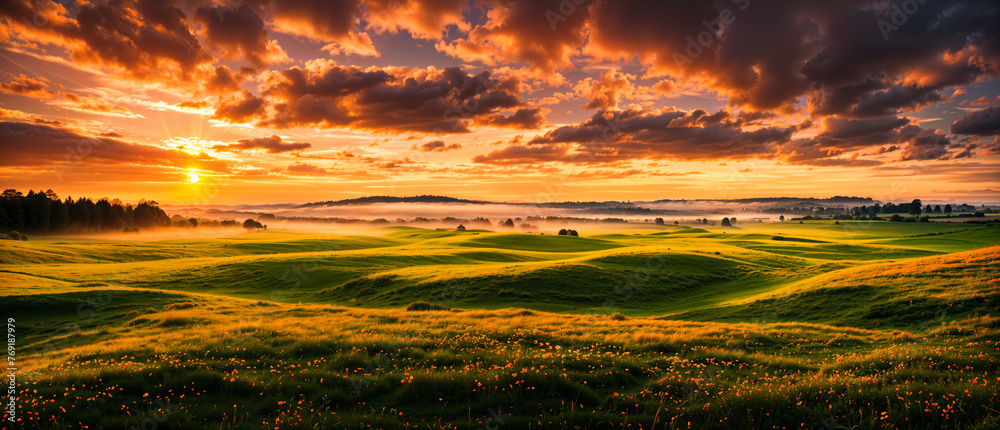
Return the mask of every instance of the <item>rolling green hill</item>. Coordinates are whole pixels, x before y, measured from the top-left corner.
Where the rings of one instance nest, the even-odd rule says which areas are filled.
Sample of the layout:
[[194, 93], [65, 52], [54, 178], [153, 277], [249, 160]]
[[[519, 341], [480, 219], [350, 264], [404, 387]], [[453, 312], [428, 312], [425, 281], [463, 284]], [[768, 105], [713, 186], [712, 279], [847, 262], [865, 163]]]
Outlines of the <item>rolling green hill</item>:
[[792, 222], [717, 228], [662, 227], [583, 233], [583, 237], [389, 227], [342, 232], [270, 231], [229, 237], [145, 242], [60, 238], [0, 242], [0, 315], [17, 321], [22, 405], [27, 428], [77, 427], [126, 428], [154, 423], [158, 428], [232, 428], [444, 427], [592, 428], [716, 428], [824, 427], [875, 428], [993, 428], [1000, 423], [1000, 396], [995, 375], [1000, 362], [997, 305], [1000, 294], [1000, 226], [939, 223]]

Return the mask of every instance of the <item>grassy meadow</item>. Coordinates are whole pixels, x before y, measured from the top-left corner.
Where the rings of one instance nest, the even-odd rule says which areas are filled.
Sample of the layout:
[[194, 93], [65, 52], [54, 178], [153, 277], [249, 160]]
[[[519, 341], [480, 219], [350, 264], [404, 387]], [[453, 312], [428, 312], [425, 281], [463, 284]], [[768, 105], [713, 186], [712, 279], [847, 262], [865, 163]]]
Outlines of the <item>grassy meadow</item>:
[[160, 429], [515, 428], [923, 429], [927, 428], [992, 429], [1000, 427], [1000, 224], [798, 221], [725, 227], [653, 226], [602, 232], [581, 231], [577, 237], [472, 230], [463, 232], [402, 227], [367, 228], [352, 232], [272, 230], [224, 237], [150, 241], [36, 236], [26, 242], [0, 241], [0, 317], [16, 320], [18, 428]]

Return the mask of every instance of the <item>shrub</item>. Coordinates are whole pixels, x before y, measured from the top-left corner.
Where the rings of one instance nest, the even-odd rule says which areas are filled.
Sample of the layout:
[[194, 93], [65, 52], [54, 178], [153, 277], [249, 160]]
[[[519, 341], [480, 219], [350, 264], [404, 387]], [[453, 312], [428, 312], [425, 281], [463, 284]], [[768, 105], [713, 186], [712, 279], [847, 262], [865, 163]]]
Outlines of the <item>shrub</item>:
[[25, 234], [21, 234], [20, 239], [20, 240], [24, 241], [28, 241], [29, 239], [29, 235]]
[[165, 315], [161, 321], [160, 320], [159, 326], [164, 327], [174, 327], [190, 325], [197, 323], [195, 319], [189, 316], [185, 315], [172, 314], [170, 315]]
[[173, 303], [166, 306], [165, 309], [169, 310], [178, 309], [186, 309], [194, 307], [198, 305], [197, 303], [189, 302], [180, 302], [178, 303]]
[[448, 310], [449, 308], [445, 306], [434, 304], [424, 301], [417, 301], [409, 304], [406, 309], [408, 311], [425, 311], [444, 310]]
[[21, 236], [19, 232], [15, 231], [11, 231], [13, 232], [8, 233], [8, 237], [12, 240], [21, 240]]
[[558, 233], [558, 235], [562, 235], [563, 236], [568, 235], [568, 230], [566, 229], [560, 229]]
[[619, 321], [623, 321], [627, 319], [627, 317], [623, 314], [619, 312], [615, 312], [609, 316], [611, 320]]

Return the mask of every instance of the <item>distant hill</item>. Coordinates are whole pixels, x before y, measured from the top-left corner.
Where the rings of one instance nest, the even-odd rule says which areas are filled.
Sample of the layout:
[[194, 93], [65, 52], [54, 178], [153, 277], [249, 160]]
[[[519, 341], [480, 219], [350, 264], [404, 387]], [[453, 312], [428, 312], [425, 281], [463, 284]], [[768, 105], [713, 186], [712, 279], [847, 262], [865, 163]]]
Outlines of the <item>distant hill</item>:
[[735, 199], [666, 199], [649, 202], [624, 202], [612, 201], [525, 203], [513, 203], [463, 199], [444, 196], [422, 195], [409, 197], [377, 196], [372, 196], [332, 201], [313, 202], [300, 205], [298, 207], [311, 207], [365, 205], [387, 203], [448, 203], [484, 205], [489, 204], [501, 204], [552, 208], [575, 209], [600, 208], [605, 209], [632, 209], [641, 208], [641, 203], [666, 203], [705, 202], [736, 203], [744, 204], [761, 203], [783, 204], [800, 203], [818, 205], [868, 205], [876, 202], [870, 198], [838, 196], [830, 198], [813, 198], [779, 197]]
[[373, 196], [333, 201], [315, 202], [303, 204], [297, 207], [334, 206], [363, 205], [385, 203], [450, 203], [473, 204], [491, 204], [494, 202], [453, 198], [452, 197], [427, 195], [422, 196], [404, 197], [380, 196]]
[[734, 203], [750, 204], [751, 203], [798, 203], [821, 204], [851, 204], [866, 205], [876, 203], [871, 197], [859, 197], [835, 196], [830, 198], [817, 198], [783, 197], [752, 198], [734, 199], [701, 199], [691, 200], [681, 199], [677, 200], [669, 199], [657, 200], [650, 203], [692, 202], [711, 202]]

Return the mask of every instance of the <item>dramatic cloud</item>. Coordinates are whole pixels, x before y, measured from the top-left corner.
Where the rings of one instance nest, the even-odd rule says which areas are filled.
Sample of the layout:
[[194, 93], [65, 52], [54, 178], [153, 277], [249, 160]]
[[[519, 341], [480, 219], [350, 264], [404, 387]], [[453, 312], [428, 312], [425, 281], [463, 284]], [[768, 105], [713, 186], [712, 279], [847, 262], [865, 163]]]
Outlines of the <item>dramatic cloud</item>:
[[254, 118], [263, 114], [262, 110], [265, 105], [264, 99], [258, 97], [248, 91], [244, 91], [241, 98], [235, 98], [224, 101], [217, 105], [214, 118], [219, 119], [224, 119], [231, 122], [240, 123], [244, 123]]
[[312, 147], [311, 143], [284, 143], [281, 137], [273, 134], [272, 136], [247, 139], [239, 139], [237, 143], [226, 145], [216, 145], [211, 148], [217, 151], [247, 151], [260, 150], [275, 154], [279, 153], [300, 151]]
[[590, 101], [583, 107], [586, 109], [599, 109], [603, 110], [612, 109], [617, 109], [619, 101], [623, 95], [631, 93], [635, 91], [635, 87], [631, 81], [635, 79], [635, 76], [627, 74], [618, 74], [613, 68], [597, 79], [587, 78], [579, 82], [573, 90]]
[[471, 28], [463, 16], [463, 12], [468, 11], [470, 1], [464, 0], [366, 0], [364, 4], [365, 10], [365, 20], [371, 28], [379, 32], [391, 32], [406, 31], [416, 38], [429, 39], [437, 39], [447, 30], [448, 26], [453, 26], [460, 30], [467, 31]]
[[64, 6], [51, 2], [37, 2], [30, 0], [12, 0], [0, 9], [0, 16], [7, 18], [7, 23], [17, 32], [18, 38], [29, 42], [54, 44], [66, 48], [74, 61], [111, 68], [127, 76], [142, 80], [193, 82], [199, 66], [213, 61], [213, 57], [200, 43], [189, 27], [188, 14], [167, 2], [125, 0], [77, 4], [72, 18]]
[[585, 39], [585, 25], [590, 14], [590, 0], [576, 1], [554, 0], [488, 0], [489, 10], [486, 23], [472, 28], [464, 38], [438, 42], [437, 49], [466, 61], [478, 61], [491, 66], [504, 63], [514, 63], [529, 64], [545, 73], [550, 73], [556, 70], [573, 67], [571, 57], [580, 49]]
[[295, 175], [315, 176], [328, 174], [328, 170], [309, 164], [297, 163], [287, 167], [284, 171], [288, 174]]
[[510, 115], [504, 115], [499, 113], [487, 115], [476, 120], [477, 124], [504, 128], [523, 129], [537, 130], [546, 124], [546, 120], [542, 112], [542, 108], [523, 108], [519, 109]]
[[196, 168], [220, 171], [229, 170], [225, 163], [205, 155], [193, 155], [186, 152], [149, 145], [138, 144], [108, 137], [93, 137], [83, 135], [73, 130], [54, 126], [19, 122], [0, 122], [0, 135], [4, 136], [5, 144], [0, 146], [0, 166], [33, 166], [40, 167], [53, 166], [64, 172], [84, 164], [103, 166], [126, 164], [180, 168]]
[[[990, 1], [934, 2], [921, 3], [915, 13], [904, 15], [905, 25], [893, 26], [895, 2], [872, 3], [861, 0], [819, 3], [788, 0], [755, 3], [747, 0], [727, 0], [715, 2], [668, 1], [628, 4], [621, 2], [599, 2], [590, 7], [588, 26], [590, 43], [585, 50], [604, 59], [628, 58], [637, 55], [656, 72], [692, 80], [728, 95], [732, 104], [761, 109], [794, 109], [800, 96], [809, 95], [811, 109], [824, 115], [838, 114], [862, 117], [875, 117], [910, 111], [946, 100], [943, 89], [968, 84], [981, 77], [996, 76], [1000, 63], [1000, 32], [996, 23], [1000, 11]], [[884, 33], [885, 23], [897, 28]]]
[[498, 163], [558, 161], [568, 163], [600, 163], [628, 159], [671, 159], [676, 160], [743, 159], [766, 157], [777, 143], [789, 142], [797, 127], [765, 127], [750, 131], [724, 126], [721, 120], [728, 115], [707, 116], [704, 111], [690, 112], [674, 109], [644, 112], [637, 110], [597, 113], [589, 120], [580, 124], [561, 127], [534, 138], [525, 145], [515, 144], [475, 158], [476, 163]]
[[502, 82], [485, 72], [472, 76], [453, 66], [440, 71], [433, 69], [391, 73], [383, 69], [337, 66], [331, 62], [315, 61], [308, 64], [306, 68], [294, 67], [269, 74], [264, 84], [263, 99], [246, 92], [242, 100], [233, 100], [219, 106], [214, 117], [243, 123], [251, 118], [260, 118], [258, 125], [279, 129], [298, 127], [332, 128], [343, 127], [381, 131], [405, 132], [409, 131], [441, 134], [470, 132], [468, 126], [474, 119], [487, 118], [484, 123], [499, 126], [522, 123], [535, 127], [543, 121], [538, 110], [517, 111], [510, 117], [497, 117], [498, 111], [520, 107], [524, 104], [517, 96], [502, 88]]
[[[831, 117], [823, 121], [823, 132], [810, 139], [797, 139], [779, 148], [782, 160], [795, 164], [826, 165], [877, 165], [883, 162], [875, 160], [858, 159], [859, 151], [888, 144], [876, 150], [876, 154], [885, 154], [899, 151], [900, 155], [896, 161], [947, 159], [954, 155], [948, 151], [956, 145], [937, 129], [926, 129], [910, 123], [908, 118], [888, 117], [860, 120], [835, 118]], [[852, 152], [847, 158], [837, 158]]]
[[8, 82], [0, 82], [0, 92], [14, 94], [43, 98], [52, 95], [52, 91], [48, 90], [49, 86], [47, 82], [37, 79], [27, 77], [23, 75], [19, 75], [15, 80]]
[[992, 106], [979, 111], [973, 112], [954, 122], [950, 128], [951, 132], [957, 134], [982, 136], [995, 135], [1000, 134], [1000, 106]]
[[418, 146], [414, 146], [414, 148], [424, 152], [445, 152], [447, 151], [460, 149], [464, 146], [458, 143], [448, 144], [440, 140], [428, 142], [422, 144]]
[[206, 27], [203, 36], [207, 43], [220, 51], [226, 58], [237, 59], [245, 59], [256, 67], [261, 68], [268, 66], [271, 62], [284, 60], [286, 55], [276, 42], [267, 38], [267, 33], [263, 19], [259, 16], [248, 6], [244, 4], [238, 7], [228, 6], [202, 6], [196, 10], [194, 16], [196, 21], [201, 23]]

